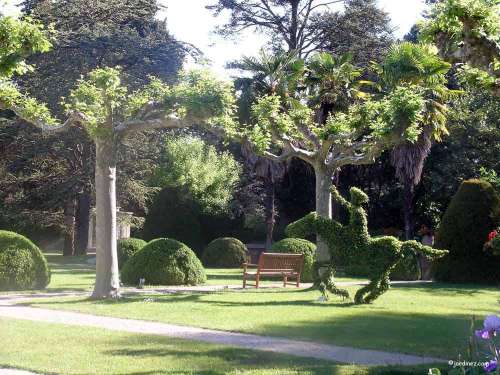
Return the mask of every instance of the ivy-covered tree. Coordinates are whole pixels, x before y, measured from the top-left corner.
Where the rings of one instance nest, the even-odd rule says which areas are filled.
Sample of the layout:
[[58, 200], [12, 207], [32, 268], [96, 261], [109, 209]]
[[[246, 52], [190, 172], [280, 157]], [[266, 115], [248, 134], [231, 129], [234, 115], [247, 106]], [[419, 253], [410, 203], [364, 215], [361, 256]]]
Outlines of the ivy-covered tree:
[[[301, 62], [294, 65], [294, 73], [288, 76], [292, 81], [280, 84], [283, 90], [281, 94], [267, 95], [258, 98], [252, 108], [254, 121], [244, 129], [247, 136], [261, 154], [273, 160], [282, 161], [297, 157], [314, 167], [316, 182], [316, 212], [321, 217], [332, 218], [332, 206], [330, 190], [334, 174], [341, 168], [347, 165], [359, 165], [373, 163], [382, 152], [408, 140], [415, 142], [422, 131], [420, 119], [425, 109], [425, 101], [417, 87], [413, 85], [399, 86], [382, 96], [370, 98], [367, 94], [360, 91], [356, 82], [361, 72], [349, 63], [349, 55], [338, 59], [328, 54], [319, 54], [306, 63], [307, 70]], [[319, 237], [318, 246], [318, 256], [321, 261], [327, 259], [328, 252], [324, 241]], [[363, 98], [351, 105], [354, 97]]]
[[447, 0], [435, 2], [432, 6], [426, 22], [421, 25], [421, 39], [436, 43], [443, 58], [452, 63], [466, 63], [463, 72], [466, 79], [490, 88], [496, 95], [500, 95], [500, 3], [496, 0]]

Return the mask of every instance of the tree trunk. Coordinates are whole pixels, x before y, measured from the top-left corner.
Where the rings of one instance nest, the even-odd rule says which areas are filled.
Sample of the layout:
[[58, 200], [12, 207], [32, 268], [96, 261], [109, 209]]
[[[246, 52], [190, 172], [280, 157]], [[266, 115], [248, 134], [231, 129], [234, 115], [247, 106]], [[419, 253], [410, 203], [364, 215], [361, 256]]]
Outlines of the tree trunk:
[[414, 236], [413, 230], [414, 226], [413, 219], [413, 204], [415, 187], [412, 183], [407, 181], [404, 185], [404, 218], [405, 240], [412, 240]]
[[96, 163], [95, 178], [96, 200], [96, 281], [92, 297], [97, 299], [108, 298], [117, 298], [120, 296], [119, 285], [119, 278], [117, 256], [116, 197], [116, 144], [112, 141], [96, 140]]
[[80, 195], [79, 193], [78, 201], [76, 219], [76, 234], [75, 255], [85, 255], [88, 247], [88, 236], [90, 215], [91, 201], [91, 197], [89, 193], [84, 190]]
[[265, 179], [266, 195], [266, 201], [265, 205], [266, 215], [266, 250], [269, 250], [272, 244], [273, 240], [273, 234], [275, 222], [275, 187], [273, 179]]
[[64, 212], [64, 222], [65, 226], [64, 235], [63, 256], [70, 256], [74, 255], [75, 245], [75, 198], [69, 198], [65, 205]]
[[298, 20], [298, 9], [300, 1], [301, 0], [296, 0], [291, 2], [291, 8], [290, 33], [290, 39], [288, 44], [289, 50], [289, 52], [293, 51], [298, 49], [298, 31], [299, 27]]
[[[316, 201], [316, 212], [318, 216], [330, 219], [332, 218], [332, 201], [330, 189], [332, 182], [332, 176], [328, 172], [321, 168], [315, 168], [316, 190], [315, 189]], [[330, 254], [326, 243], [319, 235], [317, 238], [317, 261], [326, 261], [330, 260]]]

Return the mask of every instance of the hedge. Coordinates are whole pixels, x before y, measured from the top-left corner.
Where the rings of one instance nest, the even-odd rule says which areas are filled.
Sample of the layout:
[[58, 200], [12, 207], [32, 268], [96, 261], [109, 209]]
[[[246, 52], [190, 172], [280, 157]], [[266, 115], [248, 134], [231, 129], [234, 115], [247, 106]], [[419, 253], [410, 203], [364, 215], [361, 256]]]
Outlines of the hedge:
[[132, 257], [136, 253], [142, 249], [147, 243], [147, 242], [141, 239], [135, 238], [128, 238], [126, 239], [122, 239], [118, 240], [117, 247], [117, 251], [119, 268], [121, 269], [128, 259]]
[[200, 261], [191, 249], [181, 242], [172, 239], [160, 238], [150, 242], [128, 260], [122, 268], [121, 275], [121, 279], [125, 284], [137, 285], [140, 278], [144, 278], [146, 284], [153, 285], [196, 285], [206, 281], [206, 275], [203, 267]]
[[270, 251], [277, 253], [285, 253], [304, 254], [304, 262], [303, 271], [301, 277], [301, 281], [306, 282], [313, 282], [313, 266], [316, 250], [316, 245], [308, 240], [297, 238], [286, 238], [276, 242], [271, 246]]
[[16, 290], [43, 289], [50, 283], [50, 273], [45, 256], [35, 244], [25, 237], [14, 232], [0, 230], [0, 290]]
[[435, 248], [449, 249], [449, 254], [434, 265], [435, 278], [440, 281], [460, 283], [489, 283], [494, 284], [500, 282], [500, 258], [495, 256], [490, 252], [484, 251], [484, 245], [488, 239], [488, 234], [497, 227], [500, 219], [500, 197], [490, 182], [474, 179], [464, 181], [451, 201], [443, 217], [436, 234]]
[[218, 238], [212, 241], [206, 248], [203, 254], [203, 263], [209, 267], [224, 267], [222, 268], [240, 267], [243, 263], [247, 261], [247, 248], [240, 240], [230, 237], [224, 237], [222, 238]]

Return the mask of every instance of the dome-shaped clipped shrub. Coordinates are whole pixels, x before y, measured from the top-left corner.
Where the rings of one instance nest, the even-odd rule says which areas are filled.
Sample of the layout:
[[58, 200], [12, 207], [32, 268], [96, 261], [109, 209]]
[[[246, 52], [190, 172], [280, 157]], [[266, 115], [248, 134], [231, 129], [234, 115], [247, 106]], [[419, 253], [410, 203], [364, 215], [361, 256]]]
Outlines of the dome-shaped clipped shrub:
[[140, 278], [145, 278], [145, 283], [151, 285], [196, 285], [206, 281], [206, 275], [203, 267], [200, 261], [192, 250], [184, 244], [176, 240], [164, 238], [160, 238], [150, 242], [128, 260], [122, 268], [121, 275], [121, 280], [125, 283], [134, 285], [138, 284]]
[[135, 238], [127, 238], [118, 240], [117, 247], [117, 251], [119, 268], [121, 269], [128, 259], [132, 257], [136, 253], [142, 249], [147, 243], [147, 242], [141, 239]]
[[468, 180], [463, 182], [455, 195], [452, 199], [443, 217], [436, 234], [435, 248], [449, 249], [449, 254], [435, 264], [434, 268], [436, 280], [461, 283], [466, 282], [475, 282], [496, 283], [500, 282], [500, 258], [494, 256], [492, 252], [486, 252], [483, 248], [488, 239], [488, 234], [497, 227], [500, 217], [500, 199], [498, 194], [490, 183], [480, 180]]
[[210, 242], [203, 253], [203, 262], [206, 266], [213, 267], [224, 267], [228, 268], [233, 267], [240, 267], [243, 263], [247, 261], [247, 248], [241, 241], [235, 238], [227, 237], [218, 238]]
[[50, 283], [50, 272], [45, 257], [38, 247], [25, 237], [16, 233], [7, 231], [0, 230], [0, 290], [14, 290], [43, 289]]
[[303, 271], [301, 277], [301, 281], [306, 282], [313, 282], [313, 266], [316, 249], [316, 245], [313, 243], [304, 239], [296, 238], [286, 238], [275, 243], [270, 247], [270, 252], [281, 253], [285, 253], [304, 254], [304, 260]]

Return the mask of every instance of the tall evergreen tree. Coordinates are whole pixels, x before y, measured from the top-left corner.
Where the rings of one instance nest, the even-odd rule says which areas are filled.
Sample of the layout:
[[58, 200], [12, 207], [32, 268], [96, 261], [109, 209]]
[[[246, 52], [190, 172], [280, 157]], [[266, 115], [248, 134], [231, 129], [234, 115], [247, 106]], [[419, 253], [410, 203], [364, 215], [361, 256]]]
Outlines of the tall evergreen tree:
[[389, 14], [377, 6], [376, 0], [346, 0], [345, 10], [334, 12], [330, 11], [314, 15], [307, 28], [316, 30], [321, 36], [317, 43], [317, 49], [326, 50], [336, 55], [353, 54], [353, 62], [359, 66], [366, 66], [372, 61], [381, 62], [394, 39], [393, 34], [394, 29], [391, 25]]

